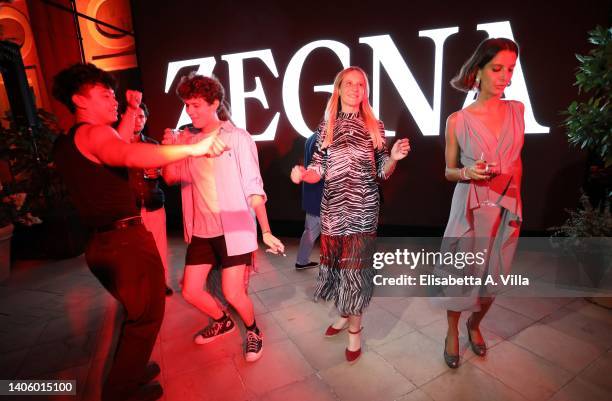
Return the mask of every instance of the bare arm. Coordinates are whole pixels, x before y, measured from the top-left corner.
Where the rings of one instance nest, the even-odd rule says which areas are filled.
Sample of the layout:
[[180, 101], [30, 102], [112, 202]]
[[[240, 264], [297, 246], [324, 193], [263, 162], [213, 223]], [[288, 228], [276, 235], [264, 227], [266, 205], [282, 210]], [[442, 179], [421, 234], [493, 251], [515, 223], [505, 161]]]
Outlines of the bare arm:
[[[179, 183], [180, 179], [180, 173], [181, 165], [182, 161], [166, 164], [162, 169], [162, 177], [167, 185], [175, 185]], [[162, 143], [164, 145], [171, 145], [176, 143], [179, 134], [175, 134], [173, 130], [167, 127], [164, 132]]]
[[324, 174], [325, 170], [325, 165], [326, 163], [324, 153], [321, 148], [323, 141], [321, 134], [321, 132], [324, 128], [324, 124], [322, 122], [314, 133], [316, 143], [310, 159], [309, 166], [312, 168], [307, 169], [303, 166], [299, 165], [294, 166], [291, 171], [290, 176], [292, 183], [299, 184], [303, 181], [310, 184], [314, 184], [318, 182], [323, 178], [321, 174]]
[[447, 118], [445, 134], [445, 159], [446, 165], [445, 172], [445, 176], [448, 181], [459, 181], [463, 178], [461, 175], [460, 168], [458, 168], [459, 154], [459, 148], [455, 133], [456, 116], [454, 112]]
[[126, 96], [127, 108], [125, 112], [122, 116], [120, 121], [117, 127], [117, 131], [122, 139], [129, 143], [134, 132], [135, 125], [135, 121], [137, 114], [142, 98], [142, 93], [138, 91], [131, 90], [127, 90], [125, 96]]
[[447, 119], [445, 135], [446, 144], [445, 145], [445, 162], [446, 160], [445, 176], [447, 180], [455, 182], [459, 181], [480, 180], [488, 179], [488, 177], [485, 173], [485, 169], [481, 169], [474, 166], [469, 166], [459, 167], [460, 150], [456, 135], [456, 113], [452, 113]]
[[248, 199], [251, 207], [255, 212], [257, 220], [261, 228], [263, 240], [266, 245], [269, 246], [272, 253], [284, 252], [284, 246], [279, 239], [272, 235], [267, 215], [264, 196], [260, 195], [251, 195]]
[[395, 160], [390, 157], [386, 161], [383, 166], [383, 173], [385, 177], [389, 177], [393, 172], [395, 169], [397, 164], [397, 160]]
[[391, 156], [388, 150], [385, 138], [385, 133], [384, 124], [382, 121], [378, 121], [378, 126], [381, 138], [382, 138], [382, 148], [374, 148], [374, 155], [376, 171], [377, 178], [384, 180], [388, 179], [395, 169], [398, 159], [392, 160]]
[[292, 182], [296, 184], [300, 184], [303, 181], [310, 184], [314, 184], [320, 181], [322, 177], [313, 169], [305, 169], [302, 165], [297, 165], [293, 167], [290, 175]]
[[132, 108], [128, 107], [122, 116], [120, 121], [117, 127], [117, 131], [121, 139], [129, 143], [134, 133], [135, 122], [136, 114], [137, 110]]
[[270, 227], [267, 216], [267, 210], [266, 210], [264, 197], [261, 195], [252, 195], [247, 198], [251, 207], [255, 212], [257, 220], [260, 226], [262, 233], [271, 232]]
[[[517, 163], [517, 168], [516, 173], [515, 173], [519, 183], [522, 182], [523, 167], [522, 160], [519, 156], [519, 159]], [[522, 116], [524, 122], [524, 113], [525, 107], [523, 103], [519, 101], [517, 101], [521, 115]]]
[[237, 134], [237, 142], [235, 145], [235, 154], [239, 165], [242, 189], [247, 196], [248, 204], [254, 211], [262, 232], [263, 242], [270, 248], [265, 252], [270, 252], [275, 254], [284, 253], [284, 246], [280, 240], [272, 235], [269, 223], [265, 204], [266, 200], [266, 196], [263, 187], [263, 181], [260, 174], [257, 148], [255, 143], [251, 137], [247, 132]]
[[307, 183], [311, 184], [315, 184], [321, 180], [321, 176], [315, 171], [311, 169], [306, 169], [303, 175], [302, 176], [302, 180]]
[[389, 156], [383, 165], [382, 171], [385, 178], [388, 178], [394, 171], [398, 161], [401, 160], [407, 156], [410, 150], [410, 146], [408, 138], [404, 138], [396, 141], [391, 150]]
[[180, 162], [176, 162], [165, 165], [162, 169], [162, 177], [167, 185], [173, 185], [177, 184], [180, 180]]
[[108, 126], [98, 125], [86, 130], [79, 130], [75, 138], [76, 143], [80, 151], [87, 157], [94, 161], [113, 166], [123, 166], [133, 168], [156, 168], [192, 156], [206, 155], [215, 156], [221, 154], [226, 148], [225, 144], [216, 137], [207, 138], [193, 145], [169, 145], [161, 146], [143, 143], [136, 143], [130, 144], [123, 141], [115, 130]]

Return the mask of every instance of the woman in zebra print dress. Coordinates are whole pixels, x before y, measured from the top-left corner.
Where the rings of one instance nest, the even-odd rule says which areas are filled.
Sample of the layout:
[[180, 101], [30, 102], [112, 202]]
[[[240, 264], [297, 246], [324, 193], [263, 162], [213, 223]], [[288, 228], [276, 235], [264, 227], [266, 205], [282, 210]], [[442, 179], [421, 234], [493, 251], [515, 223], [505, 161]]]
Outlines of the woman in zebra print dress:
[[355, 362], [361, 353], [361, 316], [372, 296], [374, 270], [372, 264], [379, 210], [379, 197], [377, 179], [386, 179], [392, 174], [398, 160], [405, 158], [410, 149], [407, 139], [397, 140], [389, 155], [385, 142], [383, 124], [376, 119], [368, 101], [368, 89], [366, 73], [360, 68], [351, 66], [337, 74], [334, 83], [334, 90], [327, 105], [325, 118], [315, 133], [317, 137], [317, 148], [307, 169], [302, 166], [295, 166], [291, 174], [292, 181], [297, 184], [303, 181], [313, 184], [323, 178], [325, 181], [321, 206], [321, 263], [315, 293], [315, 299], [333, 300], [341, 317], [327, 329], [326, 336], [332, 336], [347, 328], [349, 333], [349, 344], [345, 352], [348, 362]]

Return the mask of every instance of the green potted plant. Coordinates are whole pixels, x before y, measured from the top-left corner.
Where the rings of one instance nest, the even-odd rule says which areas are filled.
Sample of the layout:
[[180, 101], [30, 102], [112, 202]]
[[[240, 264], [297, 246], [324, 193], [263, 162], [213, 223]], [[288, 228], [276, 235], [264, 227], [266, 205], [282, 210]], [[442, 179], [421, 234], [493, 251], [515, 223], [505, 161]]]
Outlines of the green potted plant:
[[575, 85], [578, 89], [578, 94], [584, 97], [579, 101], [573, 101], [563, 113], [566, 117], [563, 124], [566, 130], [569, 143], [589, 152], [589, 170], [587, 184], [598, 188], [587, 188], [587, 193], [594, 203], [605, 203], [611, 196], [610, 175], [610, 169], [612, 165], [612, 110], [611, 106], [612, 82], [612, 27], [606, 29], [600, 26], [589, 32], [589, 42], [596, 46], [586, 55], [575, 55], [579, 62]]
[[[568, 210], [569, 218], [560, 226], [551, 228], [552, 233], [551, 244], [562, 254], [566, 264], [558, 265], [565, 267], [558, 271], [558, 285], [567, 286], [578, 289], [582, 287], [588, 291], [610, 287], [610, 267], [612, 263], [612, 249], [610, 245], [610, 238], [612, 238], [612, 214], [609, 203], [605, 203], [602, 207], [593, 207], [587, 195], [583, 192], [580, 198], [581, 207], [575, 210]], [[612, 309], [612, 298], [596, 297], [586, 297], [589, 301]]]
[[30, 226], [42, 223], [39, 217], [33, 215], [25, 206], [27, 197], [27, 193], [23, 192], [13, 192], [8, 184], [4, 185], [0, 180], [0, 282], [5, 280], [10, 276], [11, 246], [11, 239], [13, 235], [15, 224], [19, 225]]
[[[589, 33], [589, 42], [594, 45], [587, 55], [575, 55], [579, 62], [575, 85], [583, 99], [572, 102], [563, 113], [566, 117], [563, 124], [566, 130], [569, 143], [588, 152], [588, 169], [584, 192], [580, 199], [580, 208], [569, 211], [569, 217], [561, 226], [552, 228], [555, 237], [567, 237], [565, 244], [575, 255], [586, 255], [585, 242], [580, 238], [595, 237], [612, 237], [612, 219], [610, 210], [612, 190], [612, 113], [611, 104], [612, 82], [612, 27], [606, 28], [598, 26]], [[612, 308], [612, 298], [597, 298], [588, 300]]]
[[[5, 167], [3, 177], [3, 218], [0, 214], [0, 223], [10, 221], [15, 226], [12, 248], [18, 257], [31, 258], [55, 258], [75, 255], [81, 253], [84, 239], [65, 238], [71, 234], [72, 228], [79, 227], [74, 216], [74, 209], [69, 201], [67, 194], [56, 171], [52, 158], [53, 145], [58, 136], [64, 134], [58, 125], [55, 116], [39, 108], [38, 113], [39, 126], [31, 130], [24, 122], [14, 120], [9, 113], [3, 118], [0, 128], [0, 161]], [[74, 248], [66, 251], [66, 246]], [[80, 232], [77, 236], [84, 237]]]

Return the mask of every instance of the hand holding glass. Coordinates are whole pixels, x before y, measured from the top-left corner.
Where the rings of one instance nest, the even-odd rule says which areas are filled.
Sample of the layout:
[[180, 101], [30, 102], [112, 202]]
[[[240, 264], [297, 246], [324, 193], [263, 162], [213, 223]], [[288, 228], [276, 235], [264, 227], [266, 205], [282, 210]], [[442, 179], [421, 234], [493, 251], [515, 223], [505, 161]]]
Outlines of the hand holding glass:
[[489, 188], [489, 181], [490, 177], [493, 173], [493, 167], [496, 166], [496, 163], [487, 163], [485, 159], [484, 152], [482, 152], [480, 156], [479, 160], [477, 160], [475, 166], [479, 169], [484, 169], [484, 174], [488, 176], [485, 180], [486, 184], [485, 183], [486, 189], [486, 199], [478, 203], [482, 206], [495, 206], [495, 204], [489, 200], [490, 193]]

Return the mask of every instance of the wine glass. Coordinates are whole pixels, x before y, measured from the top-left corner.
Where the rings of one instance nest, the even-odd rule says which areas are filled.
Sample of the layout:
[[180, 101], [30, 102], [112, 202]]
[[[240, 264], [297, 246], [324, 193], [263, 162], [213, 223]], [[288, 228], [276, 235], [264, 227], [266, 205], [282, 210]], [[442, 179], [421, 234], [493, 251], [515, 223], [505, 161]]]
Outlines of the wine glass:
[[[485, 174], [490, 177], [491, 172], [490, 169], [492, 165], [488, 164], [485, 158], [484, 152], [481, 152], [480, 158], [475, 165], [477, 168], [485, 170]], [[486, 185], [486, 199], [479, 202], [480, 206], [495, 206], [495, 203], [491, 202], [489, 199], [490, 194], [489, 189], [490, 182], [488, 177], [485, 181], [487, 182], [481, 185]]]
[[143, 178], [146, 180], [154, 180], [158, 179], [161, 175], [161, 168], [145, 168], [147, 169], [143, 169]]

